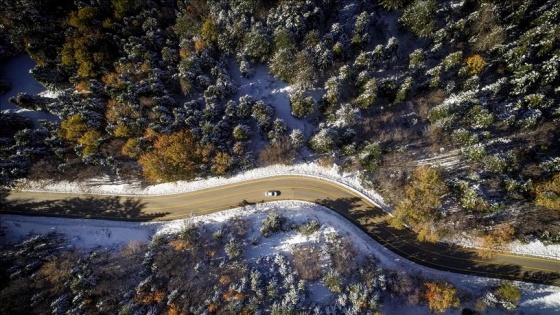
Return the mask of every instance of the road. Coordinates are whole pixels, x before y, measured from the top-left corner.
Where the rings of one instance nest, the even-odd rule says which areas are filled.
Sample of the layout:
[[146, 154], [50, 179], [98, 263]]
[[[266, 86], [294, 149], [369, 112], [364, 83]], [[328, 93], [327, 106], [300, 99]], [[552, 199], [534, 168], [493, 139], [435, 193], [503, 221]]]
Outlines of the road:
[[[30, 215], [47, 215], [125, 220], [170, 220], [192, 215], [202, 215], [237, 207], [241, 205], [279, 200], [301, 200], [323, 205], [337, 212], [355, 224], [375, 240], [400, 256], [425, 266], [441, 270], [459, 273], [556, 285], [560, 287], [560, 260], [503, 253], [496, 253], [493, 257], [486, 259], [479, 258], [475, 250], [453, 246], [447, 244], [419, 242], [413, 233], [407, 230], [397, 230], [390, 227], [388, 223], [389, 216], [375, 205], [355, 192], [341, 185], [328, 181], [309, 177], [293, 176], [278, 176], [237, 183], [193, 192], [163, 196], [105, 196], [11, 191], [4, 199], [1, 213], [20, 213]], [[281, 195], [277, 197], [265, 197], [264, 192], [268, 190], [281, 190]]]

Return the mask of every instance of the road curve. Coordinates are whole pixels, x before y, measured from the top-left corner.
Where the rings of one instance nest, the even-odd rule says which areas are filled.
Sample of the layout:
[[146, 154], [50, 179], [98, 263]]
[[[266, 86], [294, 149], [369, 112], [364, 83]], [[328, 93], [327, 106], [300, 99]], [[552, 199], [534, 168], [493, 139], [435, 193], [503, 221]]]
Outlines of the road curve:
[[[160, 196], [122, 196], [88, 195], [13, 191], [3, 198], [0, 213], [13, 213], [31, 215], [45, 215], [126, 220], [170, 220], [192, 215], [202, 215], [233, 208], [241, 205], [280, 200], [298, 200], [312, 202], [323, 205], [337, 212], [356, 225], [375, 240], [398, 255], [425, 266], [441, 270], [465, 274], [549, 284], [560, 286], [560, 260], [518, 255], [507, 253], [496, 253], [492, 258], [484, 259], [479, 258], [475, 250], [453, 246], [447, 244], [419, 242], [413, 233], [407, 230], [395, 230], [388, 225], [389, 216], [369, 200], [356, 192], [338, 183], [311, 177], [295, 176], [275, 176], [180, 194]], [[280, 190], [282, 195], [276, 197], [265, 197], [264, 192], [268, 190]]]

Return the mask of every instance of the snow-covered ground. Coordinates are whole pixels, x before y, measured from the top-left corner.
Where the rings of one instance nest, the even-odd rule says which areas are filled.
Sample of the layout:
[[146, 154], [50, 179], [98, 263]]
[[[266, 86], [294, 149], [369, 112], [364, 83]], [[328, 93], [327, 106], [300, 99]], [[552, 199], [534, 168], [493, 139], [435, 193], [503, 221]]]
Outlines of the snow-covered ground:
[[47, 97], [54, 96], [52, 92], [46, 91], [44, 86], [37, 82], [30, 73], [35, 65], [34, 61], [27, 55], [22, 55], [8, 59], [2, 64], [0, 74], [4, 80], [8, 80], [11, 84], [11, 90], [0, 97], [0, 111], [14, 112], [31, 119], [37, 127], [37, 121], [41, 119], [50, 120], [58, 120], [56, 116], [44, 112], [34, 111], [26, 109], [22, 109], [10, 103], [9, 99], [21, 92], [25, 92], [31, 95], [43, 95]]
[[[543, 257], [560, 260], [560, 245], [544, 245], [541, 241], [537, 240], [533, 240], [527, 243], [523, 243], [517, 240], [509, 244], [505, 250], [514, 253], [522, 255], [531, 255]], [[448, 238], [445, 240], [461, 246], [473, 248], [478, 248], [480, 245], [480, 241], [470, 236], [466, 235], [457, 235], [457, 236]]]
[[315, 128], [306, 121], [295, 118], [291, 113], [291, 108], [289, 100], [289, 94], [293, 88], [280, 80], [278, 80], [271, 75], [265, 65], [259, 65], [255, 67], [255, 73], [253, 77], [249, 79], [243, 77], [236, 62], [232, 60], [229, 65], [229, 72], [232, 78], [239, 86], [238, 92], [234, 99], [245, 95], [249, 95], [257, 100], [263, 100], [264, 102], [273, 106], [275, 110], [275, 117], [283, 120], [289, 129], [300, 129], [308, 138]]
[[[474, 295], [480, 292], [481, 288], [498, 284], [499, 280], [438, 271], [415, 264], [396, 255], [375, 242], [355, 226], [328, 209], [311, 203], [291, 201], [276, 202], [234, 209], [209, 215], [167, 222], [158, 222], [140, 223], [97, 220], [83, 220], [2, 215], [1, 230], [5, 235], [2, 239], [3, 243], [16, 243], [30, 236], [55, 231], [66, 235], [73, 246], [88, 249], [115, 249], [133, 241], [148, 242], [154, 235], [176, 233], [183, 229], [187, 219], [217, 227], [234, 216], [243, 216], [253, 223], [252, 233], [258, 233], [258, 225], [271, 209], [295, 223], [302, 223], [313, 219], [321, 224], [320, 230], [306, 237], [295, 231], [274, 235], [261, 241], [258, 245], [248, 247], [244, 257], [249, 260], [275, 252], [287, 252], [293, 244], [314, 243], [320, 246], [333, 234], [352, 239], [357, 250], [362, 254], [371, 254], [378, 258], [382, 267], [386, 269], [406, 270], [408, 274], [417, 274], [429, 279], [441, 279], [452, 283], [462, 291]], [[560, 287], [515, 282], [522, 290], [522, 299], [517, 314], [555, 314], [560, 308]], [[429, 314], [427, 306], [410, 306], [385, 300], [382, 312], [388, 314]], [[445, 314], [460, 314], [460, 310], [450, 310]], [[498, 314], [498, 311], [493, 311], [489, 314]], [[248, 234], [249, 239], [253, 236]]]

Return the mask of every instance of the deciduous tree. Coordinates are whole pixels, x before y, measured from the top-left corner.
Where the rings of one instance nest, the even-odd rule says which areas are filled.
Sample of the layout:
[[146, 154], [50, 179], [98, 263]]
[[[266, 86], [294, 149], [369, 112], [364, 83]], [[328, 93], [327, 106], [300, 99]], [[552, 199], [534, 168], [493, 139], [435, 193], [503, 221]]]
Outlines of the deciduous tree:
[[419, 232], [419, 238], [426, 240], [433, 241], [438, 238], [433, 234], [437, 232], [433, 223], [439, 214], [438, 209], [441, 205], [442, 196], [447, 192], [447, 187], [438, 169], [432, 168], [426, 166], [422, 166], [413, 171], [413, 180], [405, 188], [405, 194], [406, 198], [399, 204], [395, 208], [391, 225], [396, 228], [402, 228], [406, 225], [410, 225], [416, 232]]
[[453, 307], [458, 307], [460, 304], [459, 298], [457, 296], [457, 291], [451, 284], [444, 282], [425, 282], [426, 290], [424, 296], [428, 304], [429, 309], [433, 312], [437, 313], [441, 313], [445, 312], [448, 308]]
[[166, 181], [171, 181], [185, 179], [193, 179], [197, 174], [198, 166], [201, 161], [201, 156], [200, 149], [191, 133], [185, 130], [169, 134], [163, 134], [157, 135], [152, 151], [142, 154], [138, 161], [142, 167], [143, 173], [146, 179], [153, 182]]

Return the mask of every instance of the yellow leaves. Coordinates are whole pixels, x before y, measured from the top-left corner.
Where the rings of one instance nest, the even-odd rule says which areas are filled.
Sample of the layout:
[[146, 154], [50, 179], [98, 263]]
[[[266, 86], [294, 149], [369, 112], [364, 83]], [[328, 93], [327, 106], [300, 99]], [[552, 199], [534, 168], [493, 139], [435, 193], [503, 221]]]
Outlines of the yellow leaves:
[[191, 179], [195, 177], [198, 165], [201, 159], [198, 147], [192, 135], [189, 131], [181, 131], [170, 134], [152, 135], [149, 137], [155, 140], [152, 151], [141, 155], [138, 161], [142, 168], [144, 175], [148, 180], [153, 182], [166, 181], [171, 181], [185, 179]]
[[215, 175], [221, 176], [222, 175], [226, 175], [229, 171], [233, 163], [233, 159], [232, 158], [228, 153], [224, 152], [218, 152], [215, 157], [213, 162], [212, 169]]
[[143, 151], [140, 146], [140, 143], [139, 138], [131, 138], [127, 140], [127, 141], [123, 146], [121, 150], [122, 154], [132, 158], [137, 158], [141, 155]]
[[122, 124], [116, 127], [114, 131], [114, 135], [117, 137], [127, 137], [131, 135], [132, 133], [132, 132], [131, 128], [126, 125]]
[[437, 313], [442, 313], [446, 311], [449, 307], [457, 307], [461, 304], [457, 296], [457, 291], [451, 284], [444, 282], [425, 282], [426, 290], [424, 296], [428, 304], [430, 311]]
[[181, 311], [180, 307], [177, 304], [173, 303], [169, 306], [169, 309], [167, 314], [170, 315], [184, 315], [185, 313]]
[[121, 87], [123, 83], [116, 72], [108, 72], [101, 77], [101, 80], [105, 85], [117, 87], [117, 88]]
[[71, 116], [61, 122], [61, 127], [58, 132], [58, 136], [63, 138], [67, 140], [74, 141], [78, 140], [88, 129], [88, 127], [85, 121], [79, 113], [75, 115]]
[[185, 240], [181, 239], [177, 239], [169, 242], [169, 245], [176, 251], [185, 251], [191, 247], [191, 243]]
[[58, 136], [67, 140], [70, 141], [76, 142], [84, 146], [83, 153], [85, 156], [93, 154], [97, 152], [102, 134], [96, 130], [90, 130], [90, 128], [86, 122], [80, 114], [75, 115], [71, 116], [61, 122], [61, 126], [58, 132]]
[[206, 40], [214, 42], [217, 41], [218, 35], [216, 26], [212, 18], [213, 17], [208, 16], [205, 20], [202, 26], [201, 31], [201, 36]]
[[93, 20], [97, 15], [98, 12], [96, 8], [90, 6], [86, 6], [76, 11], [71, 12], [68, 21], [69, 25], [78, 29], [82, 31], [88, 28]]
[[135, 300], [143, 304], [158, 304], [162, 302], [164, 300], [165, 296], [165, 292], [161, 290], [156, 290], [154, 291], [138, 293], [136, 294]]
[[489, 258], [493, 256], [496, 250], [502, 249], [513, 240], [515, 234], [515, 230], [513, 226], [508, 223], [495, 226], [490, 232], [482, 237], [482, 242], [481, 246], [478, 251], [478, 255], [482, 258]]
[[554, 210], [560, 211], [560, 173], [557, 173], [548, 181], [543, 182], [536, 185], [535, 189], [536, 197], [535, 202], [537, 205], [545, 207], [549, 209]]
[[231, 299], [238, 300], [243, 300], [245, 297], [246, 296], [242, 293], [230, 288], [229, 291], [223, 294], [223, 299], [226, 301], [233, 300]]
[[95, 153], [98, 152], [99, 142], [99, 141], [101, 137], [101, 133], [98, 131], [94, 130], [92, 131], [87, 131], [83, 136], [78, 139], [78, 143], [82, 144], [84, 147], [83, 152], [84, 156], [90, 155]]
[[[430, 208], [439, 207], [441, 202], [441, 196], [447, 192], [447, 187], [444, 182], [438, 169], [425, 166], [421, 166], [413, 172], [413, 182], [405, 188], [406, 197], [414, 201], [416, 205]], [[421, 202], [418, 204], [415, 202]]]
[[467, 58], [466, 63], [468, 70], [469, 75], [473, 75], [478, 74], [482, 71], [485, 65], [485, 61], [483, 57], [477, 54], [473, 55], [472, 55]]
[[398, 229], [402, 229], [407, 224], [411, 226], [418, 234], [417, 236], [419, 240], [433, 242], [437, 241], [438, 237], [438, 232], [434, 223], [438, 214], [437, 210], [441, 205], [441, 199], [443, 195], [447, 193], [447, 187], [438, 169], [422, 166], [413, 171], [413, 181], [405, 187], [405, 199], [395, 207], [390, 225]]
[[200, 52], [201, 51], [205, 48], [207, 47], [207, 42], [201, 39], [200, 40], [196, 40], [194, 46], [196, 52]]
[[229, 285], [227, 284], [231, 283], [231, 277], [227, 275], [221, 275], [219, 279], [219, 283], [223, 285]]
[[79, 93], [84, 94], [89, 92], [89, 85], [87, 81], [81, 80], [76, 85], [76, 91]]

